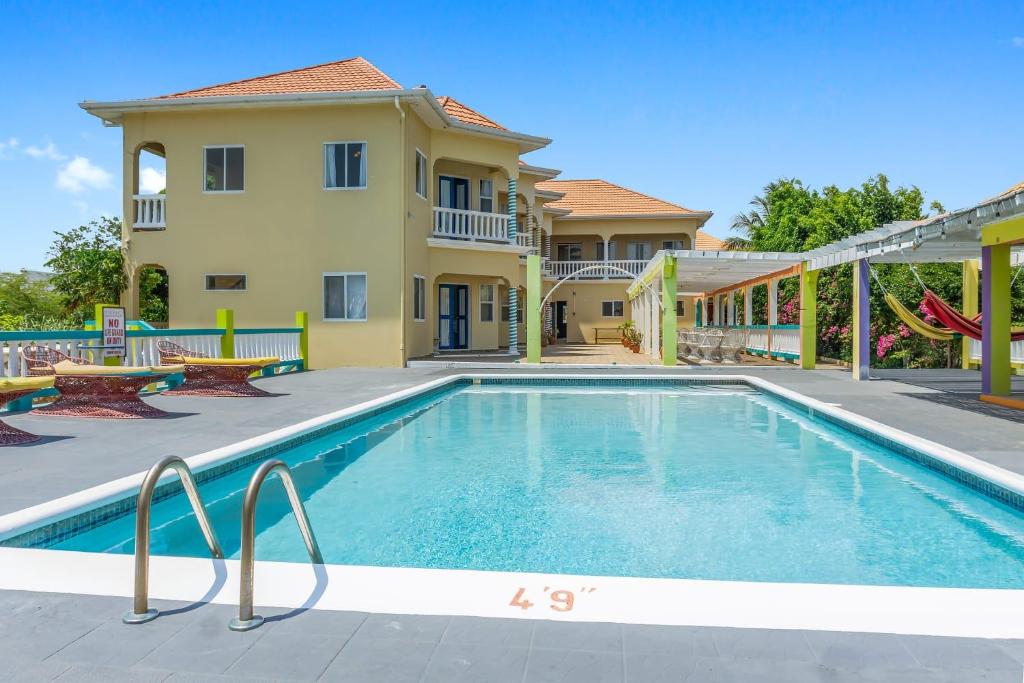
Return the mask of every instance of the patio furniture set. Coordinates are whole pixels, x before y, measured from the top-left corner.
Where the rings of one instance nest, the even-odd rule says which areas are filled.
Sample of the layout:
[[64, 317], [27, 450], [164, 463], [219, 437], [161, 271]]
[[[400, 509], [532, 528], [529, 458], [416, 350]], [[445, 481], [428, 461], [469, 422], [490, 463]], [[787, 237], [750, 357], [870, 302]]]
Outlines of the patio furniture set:
[[740, 363], [747, 346], [747, 331], [742, 328], [729, 328], [703, 327], [694, 329], [680, 329], [678, 333], [678, 353], [680, 358], [702, 363]]
[[[0, 378], [0, 408], [39, 393], [54, 390], [58, 393], [52, 402], [34, 410], [34, 414], [67, 417], [130, 419], [167, 417], [169, 413], [142, 401], [139, 394], [147, 386], [166, 395], [214, 397], [261, 397], [273, 395], [249, 383], [249, 376], [280, 362], [278, 358], [211, 358], [168, 341], [159, 341], [160, 366], [111, 366], [94, 364], [84, 358], [75, 358], [49, 347], [33, 346], [22, 349], [22, 355], [29, 374], [25, 377]], [[19, 445], [37, 441], [40, 437], [15, 428], [0, 421], [0, 446]], [[29, 402], [24, 408], [33, 409]]]

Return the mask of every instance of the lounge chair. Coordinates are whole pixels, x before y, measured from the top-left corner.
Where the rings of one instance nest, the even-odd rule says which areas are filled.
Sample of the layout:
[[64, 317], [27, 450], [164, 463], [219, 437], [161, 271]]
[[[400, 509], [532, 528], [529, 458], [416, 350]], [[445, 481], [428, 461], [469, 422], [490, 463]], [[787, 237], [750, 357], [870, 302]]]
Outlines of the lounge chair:
[[721, 359], [721, 348], [724, 337], [723, 331], [717, 329], [709, 328], [704, 334], [701, 339], [698, 346], [698, 353], [702, 362], [719, 362]]
[[34, 411], [40, 415], [125, 419], [166, 417], [169, 413], [143, 402], [137, 394], [146, 386], [162, 381], [170, 375], [184, 372], [183, 366], [138, 367], [94, 365], [83, 359], [72, 358], [61, 352], [46, 347], [30, 346], [22, 350], [22, 356], [28, 367], [30, 377], [52, 376], [54, 386], [60, 394], [52, 403]]
[[[54, 385], [54, 377], [16, 377], [10, 378], [0, 377], [0, 408], [12, 403], [17, 400], [51, 387]], [[39, 436], [23, 431], [6, 424], [0, 419], [0, 446], [7, 446], [27, 444], [40, 440]]]
[[156, 343], [162, 364], [183, 364], [185, 380], [183, 384], [165, 392], [169, 395], [186, 395], [212, 397], [255, 397], [272, 396], [272, 394], [252, 385], [248, 378], [254, 373], [281, 362], [277, 357], [228, 359], [224, 358], [211, 358], [205, 354], [188, 349], [167, 340], [161, 340]]
[[738, 363], [742, 362], [742, 354], [746, 351], [747, 333], [745, 329], [737, 328], [733, 328], [726, 331], [720, 349], [722, 361], [728, 363]]

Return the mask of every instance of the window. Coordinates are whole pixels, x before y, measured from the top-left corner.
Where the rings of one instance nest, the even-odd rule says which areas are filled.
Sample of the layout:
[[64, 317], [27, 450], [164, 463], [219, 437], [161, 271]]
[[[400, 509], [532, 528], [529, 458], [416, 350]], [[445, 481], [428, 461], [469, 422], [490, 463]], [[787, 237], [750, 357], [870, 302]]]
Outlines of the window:
[[683, 300], [677, 300], [676, 305], [676, 315], [679, 317], [685, 317], [685, 306]]
[[607, 259], [604, 253], [605, 249], [605, 245], [604, 242], [599, 240], [596, 244], [596, 256], [598, 261], [609, 260], [615, 260], [617, 257], [616, 241], [609, 241], [608, 246], [608, 254]]
[[579, 243], [566, 243], [557, 245], [557, 261], [580, 261], [582, 258], [582, 245]]
[[662, 250], [681, 250], [685, 249], [683, 240], [667, 240], [662, 242]]
[[482, 284], [480, 287], [480, 322], [494, 322], [494, 293], [495, 285], [491, 284]]
[[361, 189], [366, 187], [366, 142], [333, 142], [324, 144], [324, 157], [325, 161], [324, 184], [325, 189]]
[[323, 320], [328, 321], [365, 321], [367, 317], [367, 279], [365, 273], [323, 273], [323, 301], [324, 307]]
[[243, 291], [247, 289], [247, 276], [243, 274], [209, 274], [205, 276], [205, 287], [206, 291]]
[[425, 321], [425, 278], [422, 276], [414, 275], [414, 287], [413, 310], [414, 321]]
[[509, 322], [510, 318], [509, 290], [504, 288], [501, 300], [501, 322]]
[[244, 190], [244, 147], [239, 145], [232, 146], [218, 146], [204, 147], [204, 155], [205, 177], [204, 192], [240, 192]]
[[427, 159], [425, 155], [417, 149], [415, 153], [415, 191], [417, 195], [425, 199], [427, 198], [427, 184], [428, 180], [427, 167]]
[[479, 209], [481, 212], [492, 213], [494, 205], [493, 194], [493, 181], [483, 179], [479, 181]]
[[627, 244], [626, 259], [631, 260], [650, 260], [651, 256], [650, 251], [650, 243], [646, 242], [630, 242]]
[[602, 317], [624, 317], [623, 308], [624, 302], [620, 300], [614, 300], [610, 301], [602, 301]]

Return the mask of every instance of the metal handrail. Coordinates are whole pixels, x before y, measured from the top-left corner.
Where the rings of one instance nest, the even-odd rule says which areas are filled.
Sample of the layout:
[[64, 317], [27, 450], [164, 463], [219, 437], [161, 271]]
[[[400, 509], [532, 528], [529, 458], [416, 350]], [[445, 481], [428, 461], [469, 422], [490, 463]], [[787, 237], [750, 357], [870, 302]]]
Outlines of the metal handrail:
[[253, 614], [255, 535], [255, 511], [260, 490], [266, 478], [273, 472], [277, 472], [284, 486], [295, 517], [311, 560], [315, 564], [323, 564], [323, 559], [305, 509], [296, 489], [290, 470], [284, 462], [278, 459], [272, 459], [264, 462], [254, 473], [244, 495], [241, 528], [241, 566], [239, 616], [230, 620], [229, 628], [234, 631], [246, 631], [259, 627], [264, 621], [263, 617]]
[[133, 610], [125, 613], [122, 621], [127, 624], [141, 624], [155, 619], [159, 614], [158, 610], [148, 608], [149, 549], [151, 509], [154, 492], [159, 480], [166, 470], [171, 469], [177, 473], [195, 514], [212, 556], [219, 559], [223, 558], [223, 553], [208, 515], [190, 468], [179, 456], [168, 456], [155, 463], [143, 480], [137, 502], [135, 542], [135, 570]]

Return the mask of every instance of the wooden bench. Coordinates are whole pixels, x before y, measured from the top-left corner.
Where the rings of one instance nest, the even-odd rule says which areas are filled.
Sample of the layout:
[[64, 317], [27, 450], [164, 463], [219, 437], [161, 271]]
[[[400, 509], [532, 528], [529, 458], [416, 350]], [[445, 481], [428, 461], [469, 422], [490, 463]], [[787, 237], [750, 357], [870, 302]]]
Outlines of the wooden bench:
[[609, 343], [619, 343], [621, 339], [621, 336], [618, 328], [594, 328], [594, 344]]

